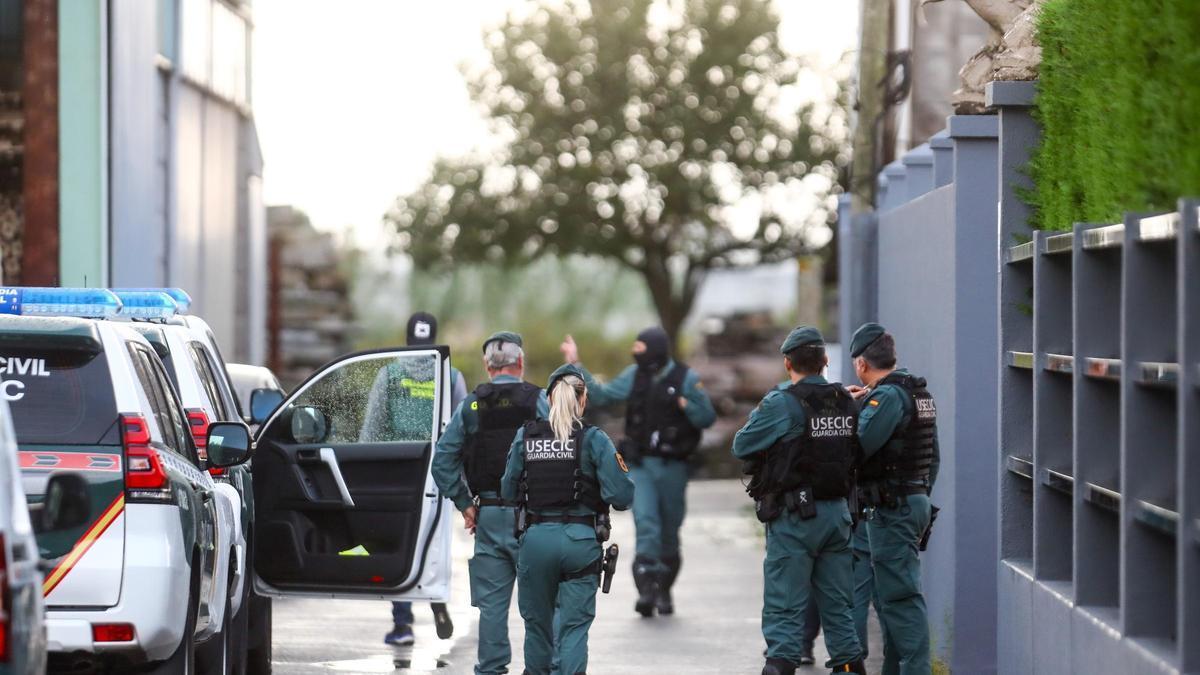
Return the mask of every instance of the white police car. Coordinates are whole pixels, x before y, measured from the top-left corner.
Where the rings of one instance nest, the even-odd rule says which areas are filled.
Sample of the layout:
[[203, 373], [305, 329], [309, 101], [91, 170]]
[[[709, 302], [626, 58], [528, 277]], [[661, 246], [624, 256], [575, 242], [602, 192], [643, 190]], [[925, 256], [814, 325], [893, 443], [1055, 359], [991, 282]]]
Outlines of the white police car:
[[[370, 351], [345, 356], [323, 367], [281, 404], [259, 430], [253, 470], [254, 536], [252, 555], [255, 590], [263, 595], [446, 601], [449, 593], [450, 513], [428, 472], [434, 445], [451, 412], [449, 350], [441, 346]], [[214, 563], [202, 554], [190, 561], [182, 552], [204, 550], [201, 524], [165, 548], [175, 556], [153, 561], [172, 570], [145, 575], [152, 587], [159, 576], [176, 582], [175, 591], [147, 592], [140, 576], [136, 595], [128, 569], [151, 540], [134, 541], [153, 514], [128, 498], [124, 513], [105, 512], [76, 547], [69, 541], [57, 542], [78, 564], [70, 571], [49, 579], [52, 648], [91, 654], [124, 654], [133, 660], [168, 658], [161, 672], [190, 671], [192, 646], [215, 616]], [[0, 317], [0, 350], [15, 343], [29, 349], [73, 344], [42, 366], [26, 362], [18, 369], [71, 376], [71, 387], [57, 396], [59, 407], [43, 406], [40, 433], [52, 427], [96, 429], [118, 403], [134, 405], [172, 398], [168, 378], [148, 342], [127, 325], [109, 321], [58, 319], [31, 320]], [[195, 515], [218, 500], [189, 500], [182, 484], [205, 485], [197, 460], [174, 451], [191, 441], [181, 413], [167, 405], [151, 411], [123, 453], [101, 432], [100, 440], [57, 445], [57, 450], [42, 453], [31, 447], [29, 462], [84, 463], [106, 490], [145, 498], [143, 470], [165, 474], [173, 498]], [[13, 303], [39, 311], [39, 294], [58, 295], [58, 313], [105, 315], [92, 307], [120, 302], [106, 292], [0, 288], [0, 314], [14, 312]], [[123, 535], [125, 559], [120, 561], [119, 540], [106, 547], [104, 568], [87, 572], [87, 584], [75, 584], [73, 600], [96, 608], [89, 612], [54, 611], [55, 598], [110, 540]], [[235, 465], [244, 424], [212, 423], [207, 440], [211, 460]], [[165, 612], [162, 600], [194, 596], [197, 611]], [[178, 579], [195, 579], [197, 569], [210, 586], [198, 589], [178, 586]], [[147, 436], [160, 463], [144, 461]], [[216, 540], [217, 518], [207, 518], [209, 537]], [[142, 395], [143, 402], [118, 393], [124, 386]], [[26, 394], [47, 383], [13, 385]], [[147, 622], [107, 622], [113, 618], [134, 618], [147, 616]], [[127, 470], [113, 474], [112, 464], [124, 461]], [[40, 320], [40, 340], [27, 335]], [[131, 637], [118, 644], [102, 638]], [[87, 405], [94, 394], [101, 403]], [[115, 538], [108, 531], [122, 525]], [[267, 664], [250, 672], [267, 672]], [[143, 506], [164, 506], [166, 500]]]
[[[233, 538], [235, 512], [200, 463], [184, 412], [162, 365], [149, 343], [128, 325], [99, 319], [116, 315], [122, 304], [110, 291], [86, 289], [0, 289], [0, 313], [20, 316], [0, 316], [0, 390], [13, 412], [25, 490], [32, 504], [40, 500], [52, 473], [66, 469], [86, 476], [92, 499], [92, 520], [76, 528], [38, 536], [41, 557], [58, 559], [42, 583], [47, 606], [47, 633], [53, 669], [84, 669], [98, 661], [120, 664], [152, 663], [162, 673], [194, 672], [194, 645], [220, 631], [227, 605], [228, 564]], [[209, 435], [218, 439], [213, 464], [236, 464], [250, 455], [245, 425], [213, 425]], [[247, 447], [227, 452], [220, 439], [227, 437], [236, 443], [239, 431]]]

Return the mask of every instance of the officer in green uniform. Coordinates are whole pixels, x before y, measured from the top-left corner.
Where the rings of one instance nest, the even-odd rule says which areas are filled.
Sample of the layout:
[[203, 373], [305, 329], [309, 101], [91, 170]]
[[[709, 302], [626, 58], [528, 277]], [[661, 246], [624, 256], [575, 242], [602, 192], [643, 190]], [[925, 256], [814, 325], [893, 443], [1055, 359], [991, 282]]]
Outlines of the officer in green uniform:
[[633, 502], [634, 486], [624, 462], [603, 430], [582, 423], [588, 395], [581, 369], [566, 364], [552, 373], [547, 387], [550, 409], [547, 418], [526, 424], [517, 433], [510, 450], [501, 484], [502, 499], [522, 502], [525, 516], [518, 561], [518, 604], [525, 623], [525, 672], [531, 675], [546, 675], [551, 672], [553, 657], [552, 636], [557, 625], [558, 672], [573, 675], [586, 672], [588, 660], [587, 635], [595, 614], [595, 597], [602, 567], [601, 541], [607, 537], [608, 506], [624, 511]]
[[[402, 414], [397, 405], [403, 398], [415, 395], [434, 405], [433, 372], [410, 372], [402, 361], [391, 364], [380, 372], [371, 391], [363, 433], [382, 440], [395, 440], [402, 437], [421, 438], [426, 431], [421, 417], [410, 414]], [[414, 644], [412, 602], [392, 602], [393, 628], [385, 635], [384, 642], [394, 646], [410, 646]], [[411, 315], [406, 326], [407, 346], [426, 346], [435, 344], [437, 336], [437, 319], [431, 314], [419, 310]], [[431, 603], [437, 635], [441, 639], [449, 639], [453, 634], [453, 624], [445, 603]], [[467, 393], [465, 379], [457, 368], [451, 367], [451, 406], [456, 409]], [[416, 436], [397, 436], [398, 426], [410, 423], [421, 425]], [[387, 417], [379, 413], [385, 403], [389, 408]]]
[[440, 490], [462, 512], [467, 529], [475, 535], [474, 556], [468, 561], [472, 604], [480, 610], [477, 662], [475, 669], [476, 674], [505, 673], [512, 658], [508, 634], [508, 614], [517, 571], [518, 543], [513, 530], [515, 510], [513, 503], [500, 499], [500, 484], [514, 436], [525, 423], [546, 417], [549, 411], [545, 395], [539, 386], [523, 382], [524, 360], [521, 335], [510, 332], [497, 332], [483, 343], [483, 359], [490, 381], [477, 387], [457, 408], [438, 442], [432, 462], [432, 475]]
[[940, 460], [937, 436], [936, 407], [924, 380], [898, 368], [894, 338], [877, 323], [866, 323], [855, 332], [850, 347], [856, 374], [865, 387], [853, 387], [852, 392], [863, 401], [857, 430], [865, 459], [859, 478], [861, 497], [873, 514], [866, 521], [876, 598], [884, 640], [884, 673], [928, 674], [931, 668], [928, 617], [920, 583], [919, 543], [931, 520], [929, 494], [936, 479]]
[[[668, 336], [661, 328], [653, 327], [639, 333], [632, 350], [636, 363], [626, 368], [611, 383], [601, 384], [582, 368], [592, 404], [600, 407], [626, 402], [625, 437], [619, 443], [621, 455], [629, 462], [638, 497], [633, 506], [636, 534], [636, 553], [633, 563], [633, 575], [639, 594], [634, 610], [648, 618], [655, 613], [673, 614], [674, 608], [670, 590], [681, 568], [679, 531], [685, 516], [689, 458], [699, 445], [702, 430], [712, 425], [716, 417], [712, 404], [695, 371], [671, 359]], [[578, 364], [578, 349], [569, 335], [561, 347], [567, 362]]]
[[790, 333], [780, 348], [789, 380], [767, 394], [734, 439], [732, 453], [746, 463], [747, 472], [752, 475], [749, 492], [756, 500], [756, 515], [766, 524], [767, 552], [764, 564], [764, 606], [761, 620], [768, 653], [763, 675], [791, 675], [803, 656], [802, 637], [806, 604], [816, 599], [830, 660], [825, 664], [836, 672], [865, 673], [851, 611], [853, 578], [850, 544], [851, 518], [847, 503], [858, 445], [856, 440], [857, 404], [840, 384], [829, 384], [821, 374], [828, 362], [821, 333], [815, 328], [801, 325]]

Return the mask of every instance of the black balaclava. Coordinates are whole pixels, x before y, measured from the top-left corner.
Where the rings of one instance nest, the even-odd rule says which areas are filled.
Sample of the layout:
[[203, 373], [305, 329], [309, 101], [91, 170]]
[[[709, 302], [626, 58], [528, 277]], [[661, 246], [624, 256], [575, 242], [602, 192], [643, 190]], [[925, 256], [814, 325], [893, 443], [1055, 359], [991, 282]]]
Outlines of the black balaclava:
[[636, 339], [646, 344], [646, 349], [643, 353], [633, 355], [639, 369], [647, 369], [653, 372], [657, 372], [665, 367], [670, 357], [669, 339], [666, 333], [662, 328], [655, 326], [644, 330], [638, 334]]
[[431, 345], [435, 343], [437, 334], [437, 320], [433, 315], [426, 312], [416, 312], [408, 319], [406, 335], [408, 346], [414, 346]]

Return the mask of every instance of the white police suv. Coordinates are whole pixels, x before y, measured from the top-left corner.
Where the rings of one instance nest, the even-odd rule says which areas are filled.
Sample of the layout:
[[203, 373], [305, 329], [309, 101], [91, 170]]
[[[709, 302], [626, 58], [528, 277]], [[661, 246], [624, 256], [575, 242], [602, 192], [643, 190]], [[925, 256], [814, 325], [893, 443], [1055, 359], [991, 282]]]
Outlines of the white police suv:
[[[160, 662], [160, 672], [191, 672], [193, 645], [219, 622], [216, 561], [229, 539], [221, 539], [217, 502], [198, 457], [179, 448], [193, 449], [190, 431], [162, 363], [150, 343], [127, 323], [94, 319], [31, 319], [0, 316], [0, 357], [24, 358], [19, 386], [0, 381], [0, 391], [27, 394], [28, 428], [22, 435], [22, 411], [14, 405], [27, 485], [36, 494], [38, 472], [80, 464], [99, 493], [100, 517], [79, 536], [38, 542], [55, 554], [65, 553], [64, 562], [47, 580], [51, 648], [58, 652]], [[379, 350], [348, 355], [321, 368], [278, 406], [257, 432], [252, 486], [254, 538], [250, 548], [255, 591], [263, 595], [446, 601], [449, 591], [450, 513], [428, 473], [434, 445], [451, 412], [449, 351], [444, 346]], [[121, 301], [106, 291], [0, 288], [0, 314], [43, 312], [92, 317], [115, 316]], [[251, 449], [242, 423], [211, 422], [206, 439], [210, 465], [236, 465]], [[178, 533], [167, 530], [171, 506], [177, 509]], [[269, 672], [269, 657], [264, 665], [251, 662], [249, 672]], [[135, 302], [124, 313], [136, 317]], [[34, 381], [44, 372], [58, 377]], [[99, 555], [104, 564], [88, 564]]]
[[[40, 503], [52, 474], [66, 469], [87, 477], [93, 517], [78, 527], [38, 536], [40, 556], [56, 560], [43, 583], [47, 612], [46, 624], [52, 669], [85, 669], [98, 663], [118, 665], [149, 663], [162, 673], [194, 673], [194, 645], [219, 633], [228, 601], [228, 561], [233, 544], [234, 512], [229, 500], [222, 498], [199, 458], [184, 411], [161, 362], [149, 343], [126, 323], [105, 320], [122, 311], [121, 301], [109, 291], [89, 289], [0, 288], [0, 391], [12, 409], [25, 490], [32, 504]], [[248, 458], [250, 449], [245, 425], [212, 425], [208, 440], [210, 464], [235, 464]]]

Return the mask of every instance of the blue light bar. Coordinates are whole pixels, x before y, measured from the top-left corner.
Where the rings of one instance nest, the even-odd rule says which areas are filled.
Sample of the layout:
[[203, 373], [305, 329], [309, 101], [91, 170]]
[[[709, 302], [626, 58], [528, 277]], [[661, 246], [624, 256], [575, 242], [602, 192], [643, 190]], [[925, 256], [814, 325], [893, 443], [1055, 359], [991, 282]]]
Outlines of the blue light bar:
[[178, 311], [178, 305], [174, 299], [164, 291], [149, 291], [115, 290], [114, 293], [120, 300], [123, 306], [118, 316], [136, 319], [164, 319], [174, 316]]
[[0, 287], [0, 314], [28, 316], [57, 316], [91, 318], [104, 318], [114, 316], [121, 310], [122, 302], [113, 292], [103, 289], [36, 287]]
[[181, 314], [186, 313], [189, 308], [192, 301], [189, 294], [181, 288], [175, 287], [169, 288], [132, 288], [112, 289], [119, 294], [127, 291], [138, 292], [158, 292], [167, 294], [177, 304], [177, 313]]

